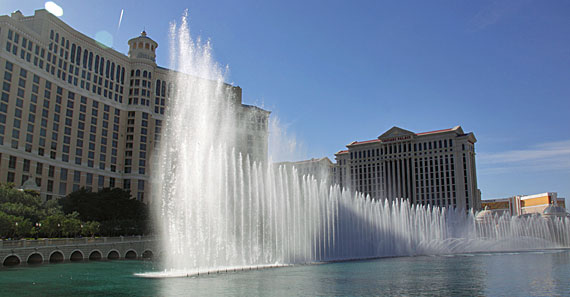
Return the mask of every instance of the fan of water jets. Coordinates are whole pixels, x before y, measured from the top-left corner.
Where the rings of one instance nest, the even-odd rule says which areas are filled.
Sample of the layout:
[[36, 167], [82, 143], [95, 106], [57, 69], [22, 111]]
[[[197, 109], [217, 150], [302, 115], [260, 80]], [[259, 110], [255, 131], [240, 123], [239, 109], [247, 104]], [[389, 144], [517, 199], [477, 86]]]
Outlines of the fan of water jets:
[[405, 200], [375, 200], [316, 180], [310, 176], [300, 176], [294, 168], [253, 162], [249, 158], [234, 149], [240, 140], [236, 138], [235, 106], [224, 82], [223, 70], [212, 60], [209, 43], [191, 40], [185, 16], [180, 27], [172, 26], [171, 50], [173, 67], [192, 76], [173, 75], [176, 86], [168, 111], [154, 176], [154, 191], [155, 221], [162, 239], [166, 271], [162, 276], [191, 274], [203, 272], [241, 268], [391, 256], [561, 247], [570, 245], [569, 219], [545, 220], [537, 217], [525, 218], [496, 217], [492, 222], [477, 224], [473, 214], [460, 210], [424, 207], [411, 205]]

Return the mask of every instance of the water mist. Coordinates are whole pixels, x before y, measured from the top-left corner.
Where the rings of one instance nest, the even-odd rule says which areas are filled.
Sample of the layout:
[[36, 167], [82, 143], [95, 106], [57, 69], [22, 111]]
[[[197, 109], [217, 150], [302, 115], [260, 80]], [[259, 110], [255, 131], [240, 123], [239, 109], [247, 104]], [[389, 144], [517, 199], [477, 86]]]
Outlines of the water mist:
[[176, 276], [243, 268], [393, 256], [566, 247], [570, 244], [569, 222], [567, 218], [549, 221], [539, 217], [521, 218], [497, 217], [491, 222], [477, 223], [473, 213], [462, 210], [411, 205], [405, 200], [376, 200], [318, 180], [311, 176], [301, 176], [292, 166], [275, 166], [269, 162], [254, 162], [247, 154], [238, 150], [240, 140], [237, 134], [236, 104], [224, 80], [224, 71], [212, 58], [210, 44], [191, 39], [185, 16], [180, 26], [171, 26], [171, 67], [189, 75], [174, 74], [171, 79], [175, 84], [167, 112], [162, 138], [153, 175], [153, 201], [156, 228], [160, 234], [165, 270], [160, 276]]

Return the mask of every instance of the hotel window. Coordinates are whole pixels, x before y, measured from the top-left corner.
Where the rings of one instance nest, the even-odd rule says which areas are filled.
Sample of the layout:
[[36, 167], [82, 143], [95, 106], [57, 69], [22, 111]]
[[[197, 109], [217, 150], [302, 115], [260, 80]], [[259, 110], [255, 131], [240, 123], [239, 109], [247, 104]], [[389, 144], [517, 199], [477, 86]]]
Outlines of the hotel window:
[[13, 183], [15, 180], [15, 176], [14, 172], [8, 172], [7, 177], [7, 182], [9, 183]]
[[60, 179], [63, 180], [67, 180], [67, 176], [68, 172], [67, 169], [63, 168], [60, 171]]
[[39, 162], [38, 162], [36, 166], [36, 174], [41, 176], [43, 171], [43, 164]]
[[55, 167], [50, 165], [48, 169], [48, 176], [50, 177], [54, 177], [55, 175]]
[[16, 167], [17, 157], [13, 156], [10, 156], [9, 161], [9, 166], [7, 166], [11, 169], [15, 169]]
[[92, 52], [89, 52], [88, 65], [88, 69], [91, 70], [92, 70], [93, 54]]
[[74, 182], [79, 183], [80, 181], [81, 176], [81, 172], [77, 170], [75, 170], [74, 173]]
[[67, 185], [66, 182], [60, 182], [59, 189], [59, 195], [63, 195], [62, 196], [66, 194], [66, 189]]
[[49, 192], [53, 192], [53, 182], [52, 180], [48, 180], [47, 187], [47, 191]]
[[23, 164], [23, 171], [25, 172], [29, 172], [30, 170], [30, 160], [26, 159], [24, 159]]

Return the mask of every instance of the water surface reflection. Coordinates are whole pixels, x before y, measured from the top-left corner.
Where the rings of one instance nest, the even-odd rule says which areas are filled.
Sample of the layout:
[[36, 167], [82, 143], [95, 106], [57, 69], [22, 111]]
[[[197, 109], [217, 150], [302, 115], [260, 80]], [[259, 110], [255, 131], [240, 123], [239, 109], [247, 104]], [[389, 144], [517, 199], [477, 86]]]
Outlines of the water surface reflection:
[[161, 270], [151, 262], [133, 261], [119, 261], [49, 264], [32, 267], [21, 266], [9, 269], [0, 269], [1, 296], [400, 296], [404, 295], [465, 296], [568, 296], [570, 289], [570, 250], [549, 250], [532, 252], [469, 254], [391, 258], [372, 260], [297, 266], [207, 275], [201, 275], [197, 277], [152, 279], [136, 277], [135, 273]]

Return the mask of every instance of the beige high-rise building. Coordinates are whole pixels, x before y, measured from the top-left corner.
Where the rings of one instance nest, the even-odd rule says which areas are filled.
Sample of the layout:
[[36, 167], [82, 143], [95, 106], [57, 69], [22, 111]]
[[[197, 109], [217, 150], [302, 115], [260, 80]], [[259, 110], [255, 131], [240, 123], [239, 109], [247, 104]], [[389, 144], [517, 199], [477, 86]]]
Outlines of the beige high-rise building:
[[306, 176], [310, 175], [320, 182], [323, 182], [330, 185], [333, 177], [333, 170], [335, 166], [328, 157], [324, 157], [320, 158], [314, 158], [306, 160], [297, 161], [289, 162], [281, 162], [274, 164], [277, 166], [290, 166], [295, 167], [300, 176], [306, 175]]
[[[172, 70], [157, 66], [155, 60], [158, 44], [142, 32], [140, 36], [129, 40], [129, 54], [125, 55], [103, 45], [75, 30], [45, 10], [37, 10], [33, 16], [24, 16], [18, 11], [9, 16], [0, 16], [0, 72], [2, 83], [0, 106], [0, 183], [10, 182], [20, 186], [32, 178], [39, 188], [42, 198], [47, 199], [63, 196], [82, 187], [93, 190], [109, 187], [118, 187], [130, 190], [133, 196], [142, 201], [147, 201], [149, 196], [149, 163], [153, 150], [159, 143], [166, 108], [175, 87]], [[254, 159], [265, 159], [267, 154], [267, 123], [269, 112], [254, 106], [242, 105], [242, 88], [227, 85], [227, 90], [239, 106], [236, 117], [241, 120], [238, 137], [243, 138], [239, 150], [252, 155]]]
[[392, 128], [375, 139], [366, 141], [356, 141], [347, 145], [348, 150], [343, 150], [336, 153], [336, 165], [334, 170], [335, 182], [343, 186], [362, 193], [367, 194], [374, 198], [386, 198], [390, 199], [403, 198], [408, 199], [415, 204], [442, 206], [450, 206], [467, 209], [481, 209], [481, 196], [477, 184], [475, 160], [475, 145], [476, 139], [473, 133], [464, 133], [461, 126], [449, 129], [420, 133], [416, 133], [396, 127]]

